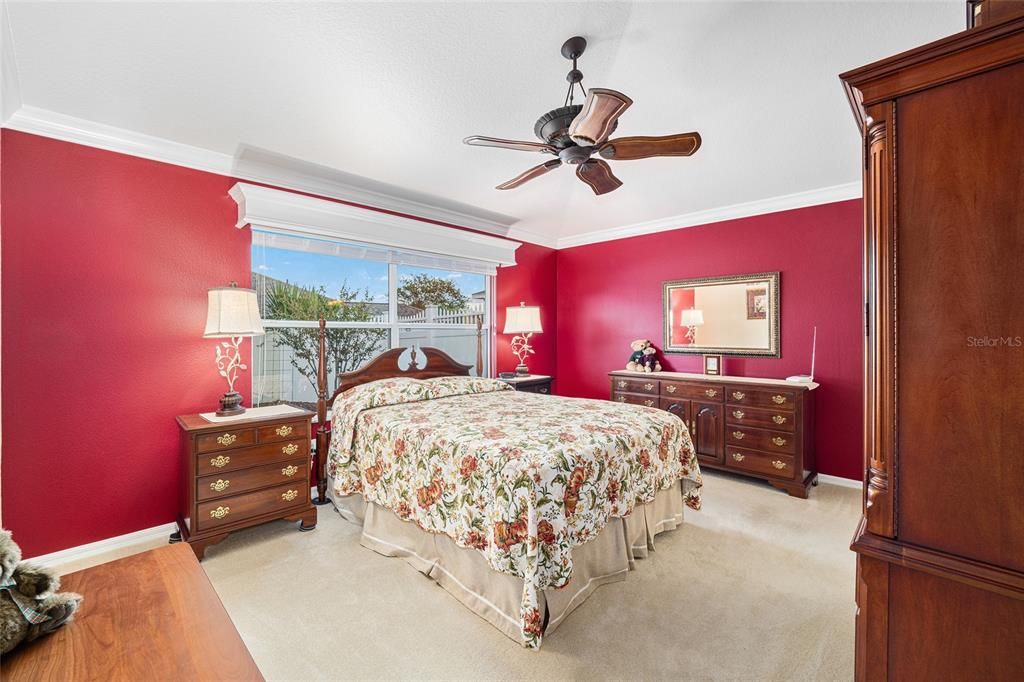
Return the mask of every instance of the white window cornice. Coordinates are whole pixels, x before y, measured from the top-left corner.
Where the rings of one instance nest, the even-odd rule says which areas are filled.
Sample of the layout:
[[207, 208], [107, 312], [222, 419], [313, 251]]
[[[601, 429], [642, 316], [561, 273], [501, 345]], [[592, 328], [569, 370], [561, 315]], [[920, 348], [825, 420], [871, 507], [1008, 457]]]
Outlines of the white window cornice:
[[406, 217], [281, 190], [238, 182], [228, 192], [238, 205], [238, 228], [249, 226], [260, 229], [383, 246], [402, 250], [457, 257], [495, 265], [515, 265], [515, 251], [522, 244], [512, 240], [434, 224]]

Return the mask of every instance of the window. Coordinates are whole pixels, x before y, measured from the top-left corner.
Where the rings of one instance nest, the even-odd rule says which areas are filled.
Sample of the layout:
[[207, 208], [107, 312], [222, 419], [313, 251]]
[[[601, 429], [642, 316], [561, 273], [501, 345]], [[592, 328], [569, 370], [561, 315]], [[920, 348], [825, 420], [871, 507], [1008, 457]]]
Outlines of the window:
[[388, 348], [413, 345], [439, 347], [458, 361], [473, 366], [472, 374], [488, 374], [491, 276], [471, 262], [427, 255], [253, 230], [252, 277], [267, 335], [253, 339], [253, 406], [289, 403], [310, 407], [315, 404], [318, 347], [317, 330], [320, 315], [327, 321], [327, 365], [329, 386], [336, 386], [338, 374], [354, 370]]

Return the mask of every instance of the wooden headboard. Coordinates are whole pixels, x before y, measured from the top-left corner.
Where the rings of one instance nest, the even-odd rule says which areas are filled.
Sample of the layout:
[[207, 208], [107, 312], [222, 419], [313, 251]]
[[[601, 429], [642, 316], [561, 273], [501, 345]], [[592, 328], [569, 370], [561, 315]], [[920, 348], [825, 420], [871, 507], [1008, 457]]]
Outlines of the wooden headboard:
[[[317, 444], [317, 474], [318, 504], [326, 504], [326, 455], [330, 439], [330, 431], [326, 427], [328, 409], [340, 393], [359, 385], [382, 379], [401, 377], [417, 379], [425, 379], [446, 376], [469, 376], [474, 366], [461, 364], [440, 349], [429, 347], [411, 348], [393, 348], [382, 353], [357, 370], [340, 374], [337, 378], [338, 382], [337, 388], [331, 393], [328, 386], [326, 352], [326, 322], [322, 317], [319, 322], [318, 345], [317, 390], [318, 395], [316, 440]], [[478, 322], [477, 349], [477, 370], [479, 375], [482, 369], [482, 337], [481, 326]], [[403, 370], [399, 365], [399, 358], [408, 350], [411, 354], [411, 360], [407, 369]]]

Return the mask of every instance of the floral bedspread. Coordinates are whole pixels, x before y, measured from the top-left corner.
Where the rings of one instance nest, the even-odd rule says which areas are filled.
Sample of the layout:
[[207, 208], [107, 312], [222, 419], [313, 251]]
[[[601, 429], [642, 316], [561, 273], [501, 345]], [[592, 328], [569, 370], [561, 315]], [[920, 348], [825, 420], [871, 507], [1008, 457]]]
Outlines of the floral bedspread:
[[636, 505], [652, 502], [656, 493], [681, 481], [686, 505], [700, 508], [701, 476], [688, 431], [678, 417], [658, 409], [606, 401], [556, 397], [515, 391], [493, 379], [446, 377], [428, 380], [388, 379], [355, 387], [338, 396], [334, 402], [328, 467], [337, 495], [359, 493], [430, 532], [445, 533], [460, 546], [479, 550], [493, 569], [524, 578], [524, 590], [520, 623], [527, 646], [539, 647], [542, 628], [538, 591], [567, 584], [572, 575], [572, 548], [596, 536], [611, 517], [627, 516]]

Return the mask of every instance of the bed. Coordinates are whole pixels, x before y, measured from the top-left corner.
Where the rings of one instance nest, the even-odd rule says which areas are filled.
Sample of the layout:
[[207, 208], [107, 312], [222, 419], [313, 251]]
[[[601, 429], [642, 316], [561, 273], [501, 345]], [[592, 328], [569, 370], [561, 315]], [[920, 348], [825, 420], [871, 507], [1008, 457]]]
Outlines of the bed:
[[[469, 377], [471, 368], [432, 348], [388, 350], [357, 371], [338, 376], [338, 389], [329, 395], [324, 367], [324, 331], [321, 325], [318, 422], [330, 426], [317, 431], [318, 492], [321, 500], [327, 496], [344, 516], [363, 525], [361, 544], [382, 554], [402, 558], [433, 579], [465, 605], [523, 646], [535, 648], [599, 585], [624, 579], [634, 562], [653, 548], [654, 536], [682, 524], [684, 507], [700, 509], [701, 475], [684, 422], [668, 412], [634, 405], [517, 392], [498, 380]], [[402, 356], [411, 357], [403, 369]]]

